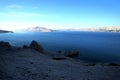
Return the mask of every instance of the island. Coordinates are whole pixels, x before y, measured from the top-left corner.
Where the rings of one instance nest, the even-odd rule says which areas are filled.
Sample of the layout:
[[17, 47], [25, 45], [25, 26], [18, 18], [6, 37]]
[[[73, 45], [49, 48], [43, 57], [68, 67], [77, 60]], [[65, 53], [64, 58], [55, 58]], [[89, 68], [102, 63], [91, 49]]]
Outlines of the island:
[[44, 27], [37, 26], [33, 27], [32, 27], [25, 29], [25, 31], [34, 32], [54, 32], [52, 31], [54, 30], [50, 29]]
[[0, 33], [13, 33], [13, 31], [12, 31], [0, 30]]

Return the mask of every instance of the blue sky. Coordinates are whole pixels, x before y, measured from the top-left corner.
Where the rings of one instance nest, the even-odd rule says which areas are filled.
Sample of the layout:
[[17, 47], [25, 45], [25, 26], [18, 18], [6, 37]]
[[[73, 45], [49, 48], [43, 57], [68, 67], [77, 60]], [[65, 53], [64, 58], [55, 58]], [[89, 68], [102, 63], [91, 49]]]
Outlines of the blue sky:
[[75, 28], [80, 28], [91, 27], [95, 27], [114, 26], [119, 26], [120, 24], [120, 0], [0, 0], [0, 29], [4, 29], [11, 30], [19, 29], [28, 27], [32, 27], [37, 26], [46, 27], [54, 29], [58, 29]]

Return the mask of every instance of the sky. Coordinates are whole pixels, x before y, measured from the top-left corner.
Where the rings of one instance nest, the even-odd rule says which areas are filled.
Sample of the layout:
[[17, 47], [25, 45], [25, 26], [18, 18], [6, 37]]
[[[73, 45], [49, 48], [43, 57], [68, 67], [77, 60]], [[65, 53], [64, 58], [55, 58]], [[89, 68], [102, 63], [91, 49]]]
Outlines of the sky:
[[0, 0], [0, 29], [13, 30], [22, 29], [24, 28], [38, 26], [45, 27], [53, 29], [63, 29], [74, 28], [76, 29], [80, 28], [95, 27], [99, 27], [116, 26], [120, 26], [120, 0]]

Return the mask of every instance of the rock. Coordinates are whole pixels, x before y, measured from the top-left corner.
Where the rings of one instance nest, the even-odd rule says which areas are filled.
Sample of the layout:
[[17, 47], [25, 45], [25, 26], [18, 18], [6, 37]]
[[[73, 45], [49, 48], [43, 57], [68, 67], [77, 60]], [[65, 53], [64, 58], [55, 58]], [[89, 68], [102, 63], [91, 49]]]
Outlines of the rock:
[[120, 64], [113, 63], [109, 63], [108, 66], [120, 66]]
[[0, 41], [0, 46], [5, 47], [11, 47], [11, 46], [8, 42]]
[[56, 52], [62, 55], [66, 56], [65, 53], [66, 52], [60, 51]]
[[30, 48], [26, 45], [23, 45], [23, 48]]
[[44, 48], [39, 44], [38, 43], [38, 42], [33, 40], [30, 45], [30, 48], [32, 48], [41, 53], [44, 53]]
[[0, 41], [0, 49], [4, 49], [7, 50], [12, 48], [10, 44], [8, 42]]
[[72, 50], [68, 51], [68, 52], [67, 56], [73, 58], [74, 57], [78, 57], [79, 53], [79, 51], [70, 51]]

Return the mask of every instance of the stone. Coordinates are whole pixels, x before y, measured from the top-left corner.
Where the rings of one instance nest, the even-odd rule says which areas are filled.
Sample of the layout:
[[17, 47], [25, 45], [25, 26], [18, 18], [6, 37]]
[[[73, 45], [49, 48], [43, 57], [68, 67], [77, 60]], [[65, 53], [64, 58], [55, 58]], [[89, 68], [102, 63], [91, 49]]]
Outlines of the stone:
[[33, 40], [30, 45], [30, 48], [32, 48], [41, 53], [44, 53], [44, 49], [40, 44], [39, 45], [37, 41]]
[[7, 50], [8, 50], [12, 48], [10, 44], [8, 42], [0, 41], [0, 49], [4, 50], [2, 49]]
[[108, 66], [120, 66], [120, 64], [113, 63], [109, 63]]
[[73, 58], [74, 57], [78, 57], [79, 53], [79, 51], [70, 51], [72, 50], [68, 51], [67, 56]]
[[30, 48], [26, 45], [23, 45], [23, 48]]

